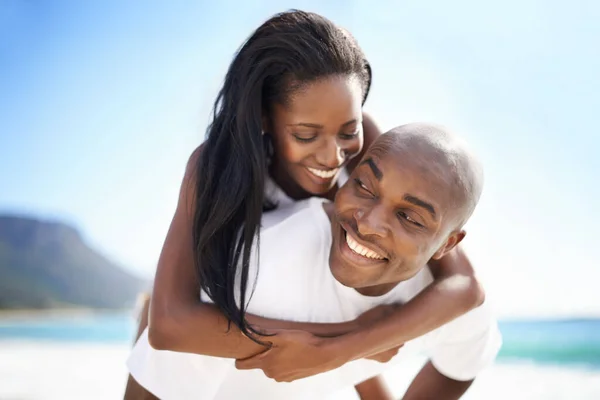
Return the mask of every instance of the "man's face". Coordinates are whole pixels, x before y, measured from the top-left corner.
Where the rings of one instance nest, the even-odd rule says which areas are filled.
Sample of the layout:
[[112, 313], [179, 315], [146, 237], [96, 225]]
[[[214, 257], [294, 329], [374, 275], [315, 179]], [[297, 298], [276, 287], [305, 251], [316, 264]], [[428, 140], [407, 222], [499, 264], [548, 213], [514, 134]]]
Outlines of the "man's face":
[[452, 232], [455, 209], [448, 187], [449, 182], [427, 165], [426, 157], [413, 156], [407, 151], [398, 152], [393, 150], [386, 151], [369, 151], [355, 170], [346, 184], [338, 191], [334, 205], [335, 211], [332, 221], [332, 233], [333, 241], [330, 256], [330, 268], [336, 279], [346, 286], [355, 288], [365, 295], [378, 295], [386, 293], [399, 283], [412, 277], [436, 254], [455, 245], [454, 241], [462, 238], [463, 233]]

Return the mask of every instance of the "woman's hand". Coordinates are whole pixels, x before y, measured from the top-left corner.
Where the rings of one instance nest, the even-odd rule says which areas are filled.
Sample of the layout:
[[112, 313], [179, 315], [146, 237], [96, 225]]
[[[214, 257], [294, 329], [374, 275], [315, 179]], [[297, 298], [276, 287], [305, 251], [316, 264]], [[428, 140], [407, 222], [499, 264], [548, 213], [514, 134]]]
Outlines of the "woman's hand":
[[[248, 358], [236, 360], [236, 367], [241, 370], [252, 369], [262, 369], [266, 376], [280, 382], [289, 382], [304, 378], [335, 369], [354, 359], [351, 348], [340, 344], [339, 339], [345, 335], [334, 337], [321, 337], [305, 331], [289, 329], [267, 329], [256, 327], [260, 331], [274, 336], [265, 336], [260, 339], [265, 342], [270, 342], [271, 346], [263, 352]], [[380, 320], [389, 316], [399, 306], [395, 305], [381, 305], [364, 313], [348, 324], [355, 330], [363, 329]], [[396, 355], [401, 345], [379, 353], [370, 355], [366, 358], [382, 362], [386, 362]]]
[[335, 339], [319, 337], [305, 331], [295, 330], [272, 330], [265, 333], [272, 334], [261, 339], [271, 343], [271, 347], [259, 354], [242, 360], [236, 360], [236, 368], [241, 370], [254, 369], [262, 369], [266, 376], [280, 382], [291, 382], [295, 380], [311, 376], [337, 368], [348, 362], [343, 355], [338, 353], [336, 347], [331, 345]]

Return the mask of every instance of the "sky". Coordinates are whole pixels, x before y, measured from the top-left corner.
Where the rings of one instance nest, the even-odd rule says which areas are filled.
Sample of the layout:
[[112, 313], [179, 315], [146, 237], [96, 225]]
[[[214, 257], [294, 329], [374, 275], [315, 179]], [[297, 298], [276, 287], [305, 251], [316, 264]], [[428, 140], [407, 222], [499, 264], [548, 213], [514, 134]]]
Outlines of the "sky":
[[464, 244], [498, 312], [503, 317], [561, 317], [600, 316], [597, 288], [600, 283], [600, 266], [593, 253], [600, 224], [600, 138], [596, 118], [600, 110], [600, 3], [589, 1], [508, 1], [494, 3], [473, 1], [331, 1], [324, 5], [319, 1], [200, 2], [188, 1], [58, 1], [4, 0], [0, 3], [0, 212], [65, 222], [79, 228], [86, 241], [118, 264], [140, 276], [151, 277], [174, 210], [187, 157], [203, 139], [211, 108], [233, 54], [254, 29], [276, 12], [294, 8], [318, 12], [353, 32], [375, 71], [373, 86], [365, 108], [385, 130], [406, 122], [423, 121], [445, 124], [466, 138], [485, 164], [486, 184], [482, 201], [468, 225]]

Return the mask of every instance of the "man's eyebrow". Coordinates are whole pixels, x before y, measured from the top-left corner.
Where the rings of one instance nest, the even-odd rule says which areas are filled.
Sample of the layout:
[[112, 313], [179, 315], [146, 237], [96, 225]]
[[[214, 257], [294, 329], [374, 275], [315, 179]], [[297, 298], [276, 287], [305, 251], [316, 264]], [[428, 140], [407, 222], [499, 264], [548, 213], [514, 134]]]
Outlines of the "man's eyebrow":
[[365, 164], [369, 166], [372, 172], [377, 180], [380, 181], [383, 176], [383, 174], [374, 161], [371, 157], [367, 158], [359, 164], [361, 165]]
[[403, 198], [406, 201], [412, 204], [425, 209], [426, 210], [431, 214], [434, 219], [436, 218], [436, 212], [435, 208], [431, 204], [424, 201], [414, 196], [406, 194]]

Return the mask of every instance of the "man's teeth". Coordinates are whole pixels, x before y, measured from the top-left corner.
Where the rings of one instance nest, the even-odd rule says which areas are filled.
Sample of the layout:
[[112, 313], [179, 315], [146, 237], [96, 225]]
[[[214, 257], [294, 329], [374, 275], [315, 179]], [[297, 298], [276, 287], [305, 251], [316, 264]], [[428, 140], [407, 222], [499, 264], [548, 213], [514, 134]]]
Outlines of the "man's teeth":
[[315, 175], [321, 178], [327, 179], [332, 178], [336, 175], [339, 169], [340, 168], [337, 168], [329, 170], [324, 170], [307, 167], [308, 170]]
[[374, 251], [365, 247], [361, 245], [357, 242], [346, 232], [346, 241], [350, 249], [354, 252], [358, 254], [367, 258], [379, 260], [385, 259]]

